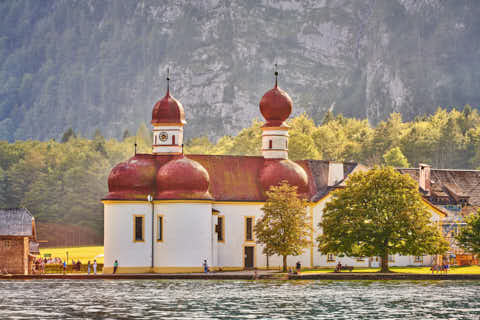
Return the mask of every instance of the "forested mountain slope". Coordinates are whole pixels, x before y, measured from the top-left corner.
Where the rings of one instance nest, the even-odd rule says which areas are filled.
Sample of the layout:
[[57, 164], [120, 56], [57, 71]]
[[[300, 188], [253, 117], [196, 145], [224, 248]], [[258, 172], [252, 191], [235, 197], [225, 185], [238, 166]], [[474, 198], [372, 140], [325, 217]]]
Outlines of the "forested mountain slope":
[[268, 1], [196, 1], [44, 0], [0, 1], [0, 140], [60, 138], [69, 126], [84, 136], [91, 137], [97, 128], [106, 137], [120, 138], [125, 128], [134, 131], [141, 122], [149, 122], [153, 103], [165, 93], [165, 66], [171, 66], [173, 94], [184, 103], [188, 123], [186, 138], [207, 134], [210, 138], [236, 134], [259, 116], [258, 103], [263, 93], [273, 85], [272, 69], [275, 62], [279, 64], [281, 86], [292, 95], [296, 115], [304, 111], [317, 121], [321, 120], [326, 110], [333, 109], [334, 113], [368, 119], [372, 124], [386, 118], [393, 111], [401, 112], [406, 121], [419, 114], [432, 113], [437, 107], [462, 106], [468, 103], [477, 108], [480, 98], [480, 18], [480, 4], [476, 1], [390, 0], [346, 1]]

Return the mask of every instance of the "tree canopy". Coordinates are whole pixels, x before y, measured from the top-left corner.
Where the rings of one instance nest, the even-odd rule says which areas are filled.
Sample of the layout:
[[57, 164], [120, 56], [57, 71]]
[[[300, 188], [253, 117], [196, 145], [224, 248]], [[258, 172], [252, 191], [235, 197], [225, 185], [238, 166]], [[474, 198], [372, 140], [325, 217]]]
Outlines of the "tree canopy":
[[399, 147], [395, 147], [386, 152], [383, 156], [384, 161], [387, 166], [390, 166], [404, 168], [408, 168], [409, 166], [408, 160], [406, 158], [403, 154]]
[[381, 272], [388, 272], [388, 256], [393, 254], [412, 255], [437, 254], [445, 252], [449, 246], [443, 238], [437, 225], [430, 221], [431, 214], [425, 205], [418, 191], [418, 185], [411, 177], [401, 174], [391, 167], [376, 167], [372, 170], [352, 174], [346, 182], [346, 188], [334, 191], [332, 200], [326, 204], [322, 220], [319, 226], [322, 230], [322, 234], [317, 238], [320, 251], [325, 254], [332, 253], [353, 256], [380, 256], [382, 263]]
[[460, 232], [456, 237], [456, 239], [461, 247], [466, 251], [475, 254], [480, 254], [480, 214], [478, 213], [467, 217], [466, 222], [466, 226], [462, 228]]
[[297, 187], [288, 185], [287, 181], [283, 181], [280, 185], [271, 187], [267, 194], [267, 200], [262, 209], [263, 213], [262, 218], [258, 220], [255, 226], [255, 230], [257, 241], [265, 245], [263, 252], [268, 255], [276, 254], [283, 257], [283, 271], [287, 272], [287, 256], [294, 255], [300, 255], [306, 247], [311, 244], [311, 230], [310, 218], [307, 214], [307, 203], [305, 199], [300, 199], [297, 193]]

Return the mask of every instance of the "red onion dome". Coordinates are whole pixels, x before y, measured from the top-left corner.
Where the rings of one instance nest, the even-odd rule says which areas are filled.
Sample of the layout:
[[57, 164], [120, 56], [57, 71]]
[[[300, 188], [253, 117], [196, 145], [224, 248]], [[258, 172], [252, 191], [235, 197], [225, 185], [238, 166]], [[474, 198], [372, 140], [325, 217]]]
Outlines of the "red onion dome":
[[304, 169], [296, 163], [290, 160], [275, 160], [266, 160], [263, 168], [260, 174], [260, 181], [264, 191], [268, 191], [271, 186], [278, 186], [283, 180], [287, 181], [289, 185], [298, 187], [297, 192], [300, 195], [305, 196], [308, 192], [308, 177]]
[[157, 169], [155, 164], [155, 160], [153, 156], [148, 154], [138, 154], [128, 160], [128, 161], [117, 164], [111, 171], [108, 180], [109, 193], [105, 199], [118, 200], [146, 200], [148, 195], [153, 193], [155, 188], [155, 178]]
[[265, 127], [276, 127], [285, 126], [284, 121], [288, 118], [291, 113], [292, 109], [292, 101], [288, 94], [277, 86], [276, 83], [274, 88], [265, 93], [260, 102], [260, 110], [262, 114], [266, 121]]
[[210, 181], [208, 172], [202, 165], [197, 162], [187, 158], [188, 157], [181, 156], [168, 162], [160, 168], [156, 176], [157, 186], [157, 191], [156, 198], [159, 199], [213, 199], [212, 198], [208, 191]]
[[152, 120], [151, 122], [153, 125], [158, 124], [177, 124], [182, 125], [186, 123], [185, 118], [184, 109], [181, 103], [172, 96], [171, 97], [170, 93], [168, 89], [165, 96], [155, 104], [152, 113]]

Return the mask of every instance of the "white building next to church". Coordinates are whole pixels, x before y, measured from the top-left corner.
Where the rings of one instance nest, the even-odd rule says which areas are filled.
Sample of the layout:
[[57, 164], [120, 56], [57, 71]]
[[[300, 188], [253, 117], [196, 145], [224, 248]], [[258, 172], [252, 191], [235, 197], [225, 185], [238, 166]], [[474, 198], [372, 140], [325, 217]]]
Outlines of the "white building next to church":
[[[212, 269], [235, 270], [252, 268], [281, 267], [282, 257], [276, 256], [266, 257], [262, 252], [262, 245], [256, 243], [254, 224], [263, 214], [261, 209], [266, 199], [265, 191], [284, 180], [298, 187], [299, 194], [309, 200], [308, 214], [312, 216], [313, 240], [319, 235], [318, 223], [322, 220], [322, 211], [333, 189], [343, 187], [345, 179], [354, 171], [368, 169], [358, 163], [311, 160], [292, 161], [288, 159], [288, 127], [285, 122], [292, 110], [292, 101], [288, 95], [276, 85], [263, 96], [260, 102], [260, 110], [265, 120], [262, 130], [262, 156], [184, 155], [182, 146], [185, 121], [183, 105], [168, 93], [155, 104], [152, 114], [153, 136], [152, 154], [138, 154], [113, 168], [108, 179], [109, 192], [104, 199], [104, 273], [112, 273], [115, 259], [119, 262], [118, 273], [171, 272], [201, 272], [204, 259]], [[298, 260], [303, 267], [325, 266], [334, 267], [339, 261], [344, 265], [363, 267], [380, 265], [377, 258], [355, 258], [321, 254], [317, 249], [317, 245], [314, 240], [312, 246], [304, 250], [302, 255], [288, 257], [288, 265], [293, 267]], [[430, 265], [434, 257], [391, 256], [390, 265]], [[433, 221], [440, 221], [445, 213], [430, 204]]]

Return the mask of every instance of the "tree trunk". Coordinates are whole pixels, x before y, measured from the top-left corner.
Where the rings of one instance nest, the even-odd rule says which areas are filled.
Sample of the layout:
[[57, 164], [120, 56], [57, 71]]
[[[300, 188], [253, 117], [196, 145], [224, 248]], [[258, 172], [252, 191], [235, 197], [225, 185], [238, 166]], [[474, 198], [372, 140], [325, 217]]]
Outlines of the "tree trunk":
[[287, 272], [287, 257], [285, 254], [283, 257], [283, 272]]
[[388, 266], [388, 250], [386, 250], [383, 254], [381, 258], [381, 268], [380, 272], [385, 273], [386, 273], [390, 272]]

